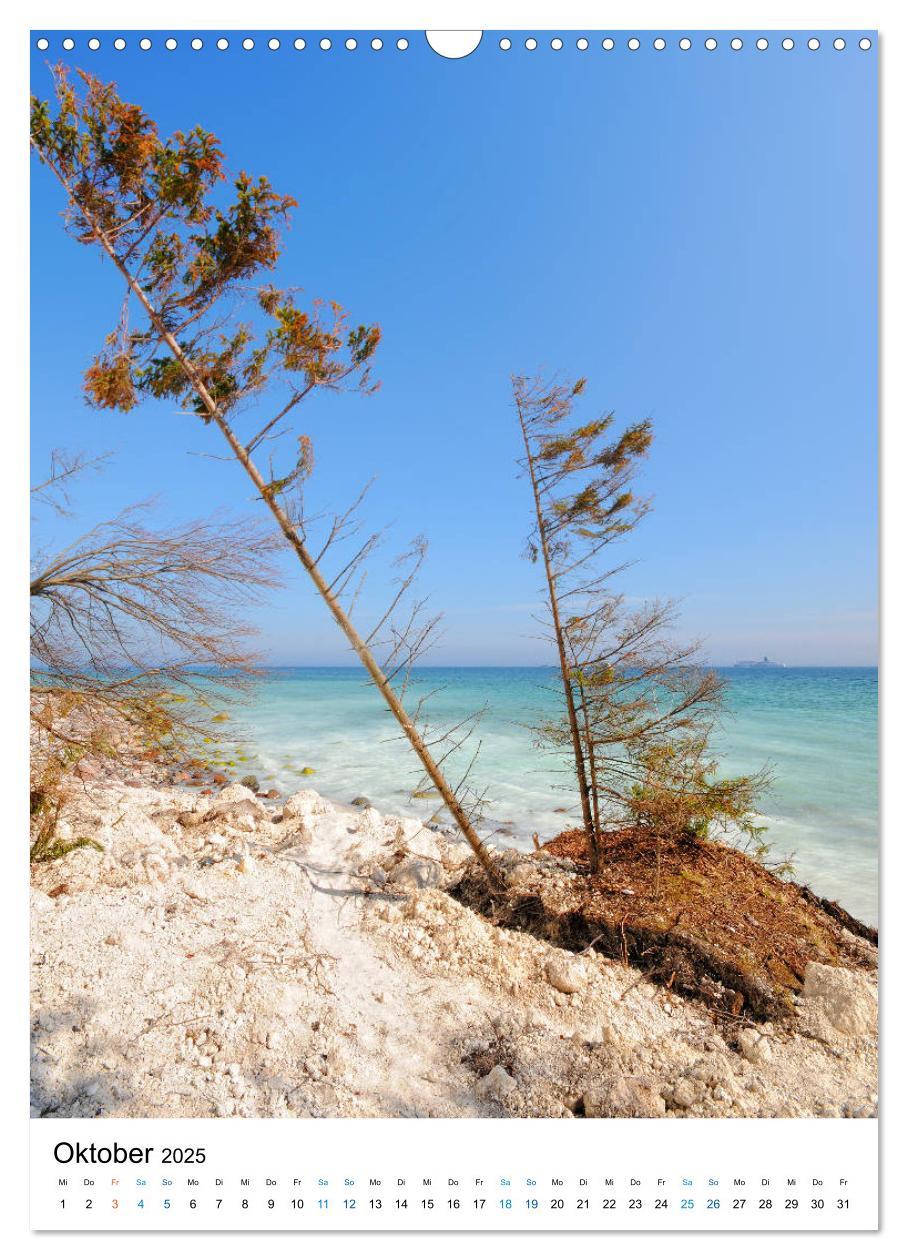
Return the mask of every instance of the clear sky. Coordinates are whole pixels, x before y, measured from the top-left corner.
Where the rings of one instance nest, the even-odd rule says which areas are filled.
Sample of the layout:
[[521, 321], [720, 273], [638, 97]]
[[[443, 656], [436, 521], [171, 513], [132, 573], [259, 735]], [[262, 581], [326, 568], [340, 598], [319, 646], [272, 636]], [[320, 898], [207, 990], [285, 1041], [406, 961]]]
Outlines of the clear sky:
[[[705, 639], [708, 659], [721, 664], [765, 654], [791, 664], [867, 664], [876, 662], [877, 252], [876, 51], [805, 48], [720, 49], [624, 49], [501, 50], [493, 33], [465, 61], [445, 61], [413, 33], [408, 50], [335, 47], [267, 50], [267, 31], [247, 53], [235, 36], [228, 51], [164, 46], [88, 49], [84, 35], [63, 55], [60, 35], [34, 57], [34, 90], [49, 95], [48, 62], [59, 58], [114, 81], [168, 132], [201, 124], [219, 135], [232, 169], [260, 173], [298, 200], [278, 277], [383, 326], [375, 397], [316, 400], [298, 420], [316, 443], [312, 504], [340, 507], [373, 475], [368, 524], [391, 522], [391, 552], [421, 531], [431, 542], [423, 587], [448, 626], [436, 664], [534, 664], [548, 659], [534, 623], [540, 575], [521, 555], [531, 519], [527, 488], [517, 477], [518, 435], [509, 397], [510, 373], [542, 371], [587, 376], [589, 410], [615, 410], [620, 421], [652, 416], [656, 440], [639, 485], [655, 506], [634, 536], [624, 586], [630, 597], [680, 596], [683, 632]], [[32, 537], [44, 546], [155, 493], [160, 516], [179, 521], [220, 508], [255, 512], [242, 472], [191, 452], [218, 451], [217, 436], [169, 405], [147, 404], [126, 415], [91, 411], [81, 399], [81, 375], [117, 318], [122, 291], [108, 263], [63, 233], [60, 187], [35, 164], [32, 191], [32, 466], [40, 481], [53, 448], [116, 453], [106, 472], [82, 482], [72, 522], [35, 514]], [[277, 664], [346, 664], [351, 658], [301, 570], [286, 563], [287, 585], [256, 612], [267, 657]]]

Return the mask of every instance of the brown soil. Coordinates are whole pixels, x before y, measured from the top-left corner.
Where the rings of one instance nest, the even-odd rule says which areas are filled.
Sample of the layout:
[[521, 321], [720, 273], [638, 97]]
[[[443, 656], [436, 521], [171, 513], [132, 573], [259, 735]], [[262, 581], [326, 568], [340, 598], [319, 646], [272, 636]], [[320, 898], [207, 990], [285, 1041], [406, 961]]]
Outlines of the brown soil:
[[821, 901], [810, 890], [783, 880], [739, 849], [713, 842], [685, 839], [664, 844], [661, 859], [661, 895], [656, 895], [656, 856], [653, 844], [633, 827], [604, 836], [601, 874], [590, 876], [582, 829], [565, 831], [524, 861], [506, 896], [491, 897], [481, 878], [468, 873], [453, 894], [502, 926], [522, 929], [561, 947], [577, 951], [593, 949], [621, 960], [675, 992], [705, 1001], [714, 1011], [735, 1017], [783, 1019], [793, 1011], [793, 997], [803, 986], [805, 967], [810, 961], [852, 967], [873, 967], [873, 951], [856, 936], [875, 942], [876, 932], [855, 921], [835, 904]]

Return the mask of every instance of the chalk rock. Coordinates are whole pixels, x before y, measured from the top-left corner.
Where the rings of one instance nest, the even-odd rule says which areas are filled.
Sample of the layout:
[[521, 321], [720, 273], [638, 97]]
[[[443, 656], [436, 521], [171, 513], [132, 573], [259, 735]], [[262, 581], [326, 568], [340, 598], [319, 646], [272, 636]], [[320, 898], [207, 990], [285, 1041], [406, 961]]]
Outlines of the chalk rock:
[[434, 862], [440, 862], [442, 858], [442, 846], [435, 835], [422, 827], [418, 819], [395, 819], [391, 842], [395, 847], [404, 848], [412, 855]]
[[499, 1011], [489, 1020], [498, 1038], [516, 1038], [523, 1030], [523, 1021], [510, 1011]]
[[756, 1064], [768, 1063], [773, 1057], [772, 1043], [768, 1036], [756, 1029], [747, 1028], [741, 1031], [738, 1036], [738, 1045], [742, 1055], [750, 1062]]
[[257, 802], [255, 792], [240, 782], [232, 782], [218, 793], [216, 799], [217, 805], [247, 801]]
[[389, 875], [389, 880], [397, 888], [415, 890], [436, 887], [442, 882], [443, 872], [439, 865], [433, 861], [417, 857], [404, 858], [392, 868]]
[[643, 1078], [631, 1077], [619, 1077], [601, 1086], [590, 1087], [583, 1095], [584, 1112], [587, 1118], [617, 1117], [638, 1118], [650, 1118], [665, 1115], [667, 1104], [656, 1086]]
[[482, 1098], [503, 1103], [518, 1087], [516, 1081], [501, 1064], [496, 1064], [487, 1075], [481, 1078], [477, 1086], [477, 1094]]
[[621, 1038], [619, 1034], [610, 1022], [606, 1022], [601, 1025], [599, 1039], [604, 1046], [616, 1047], [620, 1044]]
[[106, 862], [122, 862], [128, 866], [139, 862], [144, 854], [158, 850], [162, 852], [169, 850], [176, 851], [171, 841], [144, 811], [127, 803], [110, 823], [105, 823], [99, 830], [96, 837], [104, 849]]
[[548, 961], [545, 968], [546, 977], [549, 983], [562, 994], [570, 995], [579, 992], [585, 986], [587, 978], [585, 967], [578, 959], [555, 957]]
[[439, 844], [430, 833], [426, 831], [419, 819], [406, 817], [393, 817], [386, 820], [392, 842], [407, 847], [416, 849], [425, 856], [439, 857]]
[[220, 800], [206, 813], [205, 822], [216, 821], [239, 831], [253, 832], [265, 816], [265, 810], [257, 800], [253, 798], [224, 802]]
[[358, 822], [358, 828], [373, 833], [378, 833], [382, 827], [383, 820], [381, 814], [375, 807], [370, 805], [364, 808]]
[[877, 1004], [874, 986], [869, 978], [862, 973], [813, 962], [807, 964], [802, 997], [820, 1011], [826, 1019], [838, 1032], [851, 1037], [875, 1034], [877, 1022]]
[[694, 1080], [687, 1078], [680, 1078], [670, 1090], [669, 1099], [676, 1107], [684, 1109], [694, 1106], [702, 1098], [702, 1090], [698, 1088]]
[[[724, 1086], [733, 1081], [733, 1073], [728, 1063], [719, 1055], [712, 1055], [698, 1060], [690, 1070], [689, 1075], [691, 1079], [709, 1087]], [[764, 1029], [764, 1033], [768, 1032], [770, 1026], [766, 1025]]]
[[473, 859], [474, 855], [472, 849], [466, 841], [455, 838], [450, 840], [446, 838], [442, 850], [442, 859], [447, 869], [461, 866]]
[[325, 815], [333, 812], [333, 806], [312, 789], [304, 789], [293, 794], [286, 801], [283, 812], [285, 819], [290, 818], [307, 819], [317, 815]]
[[187, 829], [198, 827], [205, 819], [207, 815], [207, 810], [202, 808], [184, 810], [176, 815], [176, 821], [182, 828]]

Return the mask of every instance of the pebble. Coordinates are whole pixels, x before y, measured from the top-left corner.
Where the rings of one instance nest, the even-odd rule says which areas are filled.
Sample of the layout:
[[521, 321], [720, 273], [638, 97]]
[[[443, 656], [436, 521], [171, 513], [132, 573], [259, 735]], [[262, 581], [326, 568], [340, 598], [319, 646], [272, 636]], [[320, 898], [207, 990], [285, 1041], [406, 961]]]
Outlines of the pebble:
[[617, 1044], [618, 1040], [616, 1033], [610, 1024], [603, 1023], [600, 1031], [602, 1044], [606, 1046]]
[[743, 1056], [750, 1062], [756, 1064], [768, 1063], [773, 1057], [771, 1040], [756, 1029], [743, 1029], [738, 1036], [738, 1046]]
[[694, 1105], [699, 1099], [699, 1093], [693, 1081], [688, 1079], [682, 1079], [674, 1085], [671, 1095], [672, 1100], [676, 1106], [686, 1109]]
[[516, 1081], [501, 1064], [496, 1064], [487, 1075], [481, 1078], [477, 1086], [477, 1094], [483, 1098], [503, 1103], [518, 1087]]
[[584, 966], [578, 960], [570, 958], [553, 957], [546, 963], [545, 972], [546, 978], [550, 984], [562, 994], [569, 995], [579, 992], [584, 986], [587, 978]]

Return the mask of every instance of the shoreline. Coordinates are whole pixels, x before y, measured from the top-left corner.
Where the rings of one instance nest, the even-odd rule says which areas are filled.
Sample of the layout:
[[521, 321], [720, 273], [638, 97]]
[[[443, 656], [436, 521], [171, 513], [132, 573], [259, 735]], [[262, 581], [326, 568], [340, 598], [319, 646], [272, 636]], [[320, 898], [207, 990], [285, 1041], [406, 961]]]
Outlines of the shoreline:
[[[776, 861], [794, 860], [796, 878], [866, 922], [878, 924], [878, 838], [876, 755], [877, 676], [871, 670], [818, 668], [781, 671], [785, 678], [738, 670], [729, 695], [729, 714], [718, 741], [724, 773], [735, 774], [768, 760], [777, 772], [777, 784], [758, 803], [759, 822]], [[355, 670], [295, 667], [264, 674], [235, 713], [240, 732], [217, 757], [230, 759], [237, 747], [250, 761], [215, 767], [231, 777], [245, 774], [244, 765], [285, 793], [309, 786], [340, 802], [364, 792], [383, 813], [423, 813], [420, 803], [406, 799], [415, 782], [395, 748], [393, 724]], [[534, 748], [526, 729], [556, 703], [538, 675], [518, 667], [506, 670], [475, 668], [427, 671], [418, 689], [442, 688], [436, 701], [438, 719], [447, 721], [491, 704], [482, 725], [482, 751], [476, 774], [489, 800], [486, 823], [495, 843], [531, 850], [534, 830], [546, 839], [580, 817], [576, 797], [558, 759]], [[308, 763], [318, 776], [307, 780], [297, 774]], [[835, 765], [834, 776], [822, 768]]]
[[[499, 927], [448, 894], [470, 866], [467, 845], [414, 819], [333, 803], [307, 788], [273, 804], [234, 782], [209, 796], [162, 784], [160, 767], [108, 767], [79, 787], [67, 824], [72, 836], [88, 835], [102, 843], [33, 867], [33, 1114], [60, 1116], [843, 1116], [876, 1113], [876, 990], [869, 972], [813, 964], [788, 1024], [742, 1022], [733, 1036], [700, 1001], [679, 996], [618, 959], [561, 949], [523, 931]], [[513, 851], [513, 861], [525, 867], [528, 855]]]

